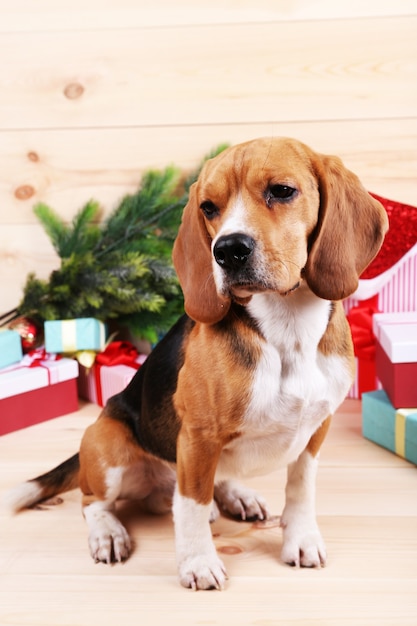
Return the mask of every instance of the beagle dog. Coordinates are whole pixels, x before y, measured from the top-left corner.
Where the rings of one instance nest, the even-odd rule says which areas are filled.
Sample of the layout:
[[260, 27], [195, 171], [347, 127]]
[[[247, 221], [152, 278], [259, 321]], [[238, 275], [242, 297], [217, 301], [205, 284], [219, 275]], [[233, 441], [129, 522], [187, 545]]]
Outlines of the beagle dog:
[[223, 589], [227, 576], [212, 539], [210, 523], [220, 511], [243, 520], [266, 519], [269, 513], [262, 496], [236, 482], [236, 477], [253, 477], [286, 465], [288, 469], [285, 504], [280, 523], [283, 533], [281, 559], [292, 566], [319, 567], [325, 563], [327, 552], [315, 518], [315, 479], [319, 449], [327, 433], [331, 416], [345, 397], [354, 377], [354, 359], [350, 333], [340, 301], [355, 291], [360, 274], [378, 252], [388, 225], [386, 212], [337, 157], [319, 154], [300, 142], [286, 138], [263, 138], [231, 147], [206, 163], [192, 188], [173, 250], [173, 260], [184, 293], [186, 313], [158, 344], [125, 390], [110, 399], [95, 423], [85, 431], [79, 453], [47, 473], [17, 487], [9, 498], [14, 511], [29, 506], [63, 491], [79, 486], [83, 492], [82, 509], [89, 531], [89, 548], [95, 562], [124, 561], [131, 551], [131, 539], [115, 513], [118, 498], [140, 499], [154, 512], [173, 511], [179, 580], [183, 586], [195, 589]]

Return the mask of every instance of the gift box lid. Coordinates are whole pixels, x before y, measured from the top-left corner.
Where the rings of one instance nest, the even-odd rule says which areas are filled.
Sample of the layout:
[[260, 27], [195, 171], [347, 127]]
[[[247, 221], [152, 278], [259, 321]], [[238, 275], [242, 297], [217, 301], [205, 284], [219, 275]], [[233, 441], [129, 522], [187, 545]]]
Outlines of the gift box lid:
[[77, 318], [68, 320], [47, 320], [44, 325], [45, 339], [45, 347], [48, 352], [63, 353], [70, 353], [82, 350], [101, 350], [105, 347], [106, 333], [106, 327], [102, 322], [94, 318]]
[[75, 378], [78, 376], [78, 364], [77, 360], [64, 358], [55, 360], [45, 360], [39, 361], [35, 367], [25, 356], [19, 364], [4, 369], [0, 371], [0, 399], [2, 399], [43, 387]]
[[412, 322], [405, 324], [398, 324], [382, 325], [380, 329], [378, 341], [392, 363], [417, 363], [417, 322]]
[[417, 323], [417, 311], [412, 311], [408, 312], [382, 313], [375, 313], [372, 318], [373, 328], [373, 333], [376, 338], [379, 339], [382, 326], [387, 324], [392, 325], [394, 324], [399, 325], [413, 323]]

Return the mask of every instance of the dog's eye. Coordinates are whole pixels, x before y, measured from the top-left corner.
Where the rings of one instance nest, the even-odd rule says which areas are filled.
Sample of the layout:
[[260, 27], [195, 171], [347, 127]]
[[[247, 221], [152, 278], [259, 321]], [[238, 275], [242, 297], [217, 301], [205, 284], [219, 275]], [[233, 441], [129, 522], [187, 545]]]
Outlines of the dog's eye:
[[277, 199], [286, 199], [290, 197], [295, 193], [295, 189], [291, 187], [284, 185], [274, 185], [269, 188], [271, 189], [270, 190], [271, 196]]
[[265, 194], [266, 200], [268, 207], [273, 201], [283, 202], [287, 201], [294, 197], [296, 193], [296, 189], [290, 186], [286, 185], [276, 184], [268, 186]]
[[204, 214], [207, 219], [212, 219], [219, 214], [219, 211], [215, 204], [211, 201], [209, 200], [208, 200], [201, 202], [200, 207]]

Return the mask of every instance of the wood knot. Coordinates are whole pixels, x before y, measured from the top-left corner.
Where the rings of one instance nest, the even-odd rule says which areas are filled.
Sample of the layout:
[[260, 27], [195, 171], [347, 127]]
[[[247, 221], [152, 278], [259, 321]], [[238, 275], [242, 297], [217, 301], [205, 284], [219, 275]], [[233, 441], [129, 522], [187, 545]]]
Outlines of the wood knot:
[[31, 198], [35, 193], [35, 190], [33, 186], [29, 185], [21, 185], [16, 189], [14, 193], [15, 197], [19, 200], [27, 200]]
[[84, 87], [80, 83], [74, 82], [76, 83], [69, 83], [65, 88], [63, 94], [69, 99], [76, 99], [82, 96], [84, 92]]
[[27, 155], [28, 159], [33, 162], [38, 162], [40, 159], [39, 155], [34, 151], [29, 151]]
[[217, 549], [217, 551], [223, 554], [232, 555], [238, 554], [242, 552], [242, 550], [240, 547], [236, 546], [228, 545], [230, 546], [222, 546]]

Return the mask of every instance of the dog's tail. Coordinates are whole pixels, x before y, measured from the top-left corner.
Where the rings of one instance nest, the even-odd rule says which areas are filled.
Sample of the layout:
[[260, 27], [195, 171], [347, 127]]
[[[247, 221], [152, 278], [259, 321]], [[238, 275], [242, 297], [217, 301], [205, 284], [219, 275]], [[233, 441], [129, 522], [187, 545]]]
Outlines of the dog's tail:
[[31, 480], [20, 484], [11, 490], [5, 497], [3, 503], [11, 512], [15, 513], [25, 508], [29, 508], [46, 499], [53, 497], [59, 493], [71, 490], [79, 486], [79, 455], [77, 453], [50, 471]]

